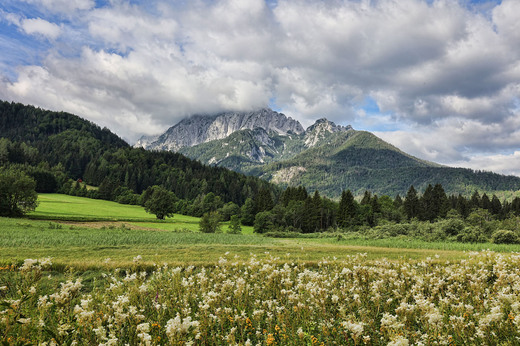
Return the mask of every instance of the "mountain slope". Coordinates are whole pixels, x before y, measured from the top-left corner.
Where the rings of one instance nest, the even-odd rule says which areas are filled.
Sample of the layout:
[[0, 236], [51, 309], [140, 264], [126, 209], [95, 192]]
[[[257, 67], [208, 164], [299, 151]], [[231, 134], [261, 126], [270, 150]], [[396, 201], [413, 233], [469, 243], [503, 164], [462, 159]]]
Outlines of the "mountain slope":
[[[256, 176], [283, 186], [304, 186], [310, 191], [317, 190], [324, 195], [335, 198], [339, 196], [343, 190], [349, 189], [355, 194], [362, 194], [366, 189], [378, 194], [387, 194], [392, 196], [398, 193], [404, 195], [411, 185], [423, 190], [428, 184], [441, 183], [448, 193], [457, 193], [470, 194], [476, 189], [487, 191], [508, 190], [520, 190], [520, 178], [487, 172], [476, 172], [469, 169], [453, 168], [422, 160], [406, 153], [368, 132], [355, 130], [348, 126], [337, 125], [325, 119], [320, 119], [304, 131], [275, 131], [263, 121], [250, 119], [254, 116], [259, 117], [268, 114], [283, 123], [284, 114], [264, 110], [248, 114], [250, 123], [258, 124], [257, 128], [242, 128], [225, 137], [212, 139], [212, 135], [203, 133], [207, 123], [217, 126], [215, 120], [218, 116], [208, 117], [194, 117], [190, 119], [200, 125], [199, 138], [206, 138], [205, 142], [184, 146], [178, 150], [189, 157], [208, 164], [224, 167], [250, 175]], [[180, 136], [189, 121], [182, 121], [169, 130], [175, 129], [175, 133]], [[160, 141], [167, 137], [163, 135], [152, 144], [154, 149], [167, 149], [168, 145]], [[215, 132], [223, 135], [229, 131], [229, 127], [225, 127]], [[224, 113], [219, 116], [224, 117], [234, 113]], [[183, 142], [183, 138], [176, 138], [177, 143]]]

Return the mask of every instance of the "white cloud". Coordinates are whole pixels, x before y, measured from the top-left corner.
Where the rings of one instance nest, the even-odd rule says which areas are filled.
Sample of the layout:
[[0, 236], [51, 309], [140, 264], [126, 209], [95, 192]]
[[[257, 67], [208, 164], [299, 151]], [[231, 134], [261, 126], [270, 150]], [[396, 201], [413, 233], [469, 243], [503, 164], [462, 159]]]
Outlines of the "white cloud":
[[[520, 31], [518, 17], [520, 1], [505, 0], [484, 14], [453, 1], [395, 0], [356, 1], [279, 0], [276, 5], [267, 6], [264, 0], [234, 0], [174, 2], [164, 1], [111, 1], [99, 8], [91, 0], [23, 0], [28, 3], [69, 15], [68, 21], [56, 22], [56, 18], [26, 19], [23, 15], [3, 14], [5, 20], [20, 27], [28, 34], [43, 35], [51, 40], [60, 38], [40, 66], [17, 67], [18, 80], [0, 82], [1, 97], [50, 108], [71, 111], [107, 126], [133, 141], [142, 133], [159, 132], [187, 115], [225, 110], [245, 110], [267, 106], [272, 98], [282, 111], [308, 125], [316, 118], [324, 116], [340, 124], [361, 124], [378, 128], [378, 121], [386, 127], [402, 130], [379, 134], [397, 146], [420, 157], [445, 163], [466, 162], [476, 153], [511, 152], [520, 146], [517, 121], [520, 92]], [[373, 99], [383, 115], [373, 115], [360, 111], [367, 97]]]
[[[449, 165], [457, 165], [463, 162], [471, 162], [473, 155], [489, 156], [498, 151], [514, 152], [520, 143], [520, 118], [519, 114], [513, 114], [502, 122], [486, 124], [479, 121], [460, 118], [454, 118], [437, 121], [434, 125], [420, 125], [401, 130], [384, 132], [375, 132], [378, 136], [412, 155], [432, 161]], [[489, 169], [484, 165], [478, 169]]]
[[58, 25], [50, 22], [41, 18], [25, 18], [18, 14], [12, 13], [8, 13], [0, 11], [0, 13], [7, 22], [17, 27], [24, 32], [29, 35], [40, 35], [48, 39], [55, 40], [61, 33], [62, 28]]
[[477, 170], [482, 170], [495, 172], [507, 175], [513, 175], [520, 176], [520, 151], [516, 151], [511, 154], [505, 155], [506, 154], [488, 155], [477, 155], [472, 157], [465, 161], [453, 162], [450, 165], [454, 167], [462, 167], [471, 168]]
[[24, 19], [20, 21], [20, 26], [27, 34], [32, 35], [41, 35], [49, 39], [55, 40], [61, 33], [61, 28], [59, 25], [52, 23], [40, 18], [32, 18], [28, 19]]

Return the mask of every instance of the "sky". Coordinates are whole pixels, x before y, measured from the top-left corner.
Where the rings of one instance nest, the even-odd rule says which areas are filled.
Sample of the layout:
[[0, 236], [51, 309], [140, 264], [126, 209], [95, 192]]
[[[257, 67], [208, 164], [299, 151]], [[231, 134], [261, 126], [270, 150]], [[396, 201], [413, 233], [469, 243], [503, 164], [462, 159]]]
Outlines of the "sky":
[[0, 4], [0, 99], [34, 105], [42, 108], [73, 113], [110, 129], [132, 144], [141, 136], [161, 133], [182, 119], [193, 114], [226, 111], [246, 111], [270, 107], [300, 121], [305, 128], [322, 116], [341, 125], [352, 125], [354, 129], [370, 131], [404, 151], [420, 158], [451, 166], [470, 168], [520, 176], [520, 1], [514, 0], [198, 0], [2, 0]]

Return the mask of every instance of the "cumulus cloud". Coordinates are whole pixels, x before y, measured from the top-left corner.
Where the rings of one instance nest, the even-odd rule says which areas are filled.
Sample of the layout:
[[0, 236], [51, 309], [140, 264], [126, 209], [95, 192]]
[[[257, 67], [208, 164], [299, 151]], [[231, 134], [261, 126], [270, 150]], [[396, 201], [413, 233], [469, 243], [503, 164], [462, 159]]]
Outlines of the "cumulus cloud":
[[0, 14], [3, 14], [4, 19], [9, 23], [14, 25], [24, 32], [29, 35], [34, 35], [41, 36], [45, 38], [55, 40], [61, 33], [61, 28], [59, 25], [50, 22], [41, 18], [24, 18], [18, 14], [10, 13], [0, 12]]
[[49, 39], [55, 39], [61, 34], [61, 29], [59, 25], [52, 23], [40, 18], [31, 18], [29, 19], [23, 19], [20, 24], [21, 28], [29, 35], [41, 35]]
[[[430, 126], [419, 125], [402, 130], [382, 132], [374, 132], [380, 137], [396, 146], [404, 151], [421, 158], [435, 162], [457, 167], [468, 167], [481, 170], [491, 170], [505, 174], [515, 174], [520, 175], [519, 164], [515, 161], [520, 141], [520, 114], [515, 113], [500, 123], [493, 123], [485, 124], [477, 120], [471, 120], [460, 118], [453, 118], [441, 120]], [[497, 151], [505, 153], [496, 154]]]
[[[131, 141], [143, 133], [157, 133], [192, 113], [208, 113], [226, 110], [247, 110], [275, 104], [282, 111], [308, 125], [316, 118], [325, 116], [336, 122], [367, 125], [377, 129], [377, 121], [401, 131], [379, 133], [382, 137], [420, 157], [442, 162], [469, 162], [475, 153], [512, 152], [520, 146], [517, 123], [520, 94], [520, 25], [516, 14], [520, 12], [520, 1], [506, 0], [483, 11], [465, 2], [410, 0], [342, 1], [280, 0], [276, 2], [231, 0], [177, 2], [161, 1], [111, 1], [100, 7], [90, 0], [23, 0], [29, 4], [69, 15], [68, 20], [60, 23], [56, 18], [26, 19], [20, 15], [4, 14], [5, 19], [21, 28], [25, 33], [62, 41], [47, 53], [39, 66], [17, 66], [17, 80], [1, 82], [0, 96], [53, 109], [67, 110], [108, 126]], [[373, 100], [380, 113], [373, 116], [362, 109], [367, 98]]]

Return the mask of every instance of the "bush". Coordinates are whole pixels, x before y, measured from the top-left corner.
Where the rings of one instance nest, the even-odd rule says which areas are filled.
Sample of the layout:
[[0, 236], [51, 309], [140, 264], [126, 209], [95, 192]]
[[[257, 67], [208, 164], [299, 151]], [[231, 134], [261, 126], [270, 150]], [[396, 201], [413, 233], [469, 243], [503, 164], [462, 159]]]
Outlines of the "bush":
[[492, 238], [492, 242], [496, 244], [516, 244], [520, 241], [519, 240], [517, 236], [513, 231], [507, 230], [498, 230], [493, 233]]
[[228, 228], [228, 232], [226, 233], [235, 234], [240, 234], [242, 233], [242, 229], [240, 224], [240, 220], [238, 216], [239, 215], [232, 215], [230, 219], [230, 223]]
[[478, 227], [474, 227], [468, 226], [470, 227], [465, 227], [457, 236], [457, 241], [465, 243], [483, 243], [487, 241], [486, 237], [481, 233]]
[[444, 233], [448, 236], [455, 236], [459, 234], [464, 228], [464, 223], [462, 220], [453, 218], [454, 219], [449, 219], [442, 222], [442, 226]]
[[218, 233], [221, 231], [220, 224], [220, 215], [216, 212], [208, 212], [210, 213], [205, 213], [202, 217], [199, 223], [199, 228], [201, 232], [206, 233]]
[[35, 190], [36, 184], [35, 180], [24, 173], [12, 170], [6, 170], [2, 169], [0, 172], [0, 216], [21, 216], [30, 211], [34, 210], [38, 204], [37, 198], [37, 194]]
[[268, 211], [264, 211], [256, 214], [255, 220], [254, 223], [254, 232], [257, 233], [264, 233], [273, 229], [274, 228], [273, 217], [272, 213]]

